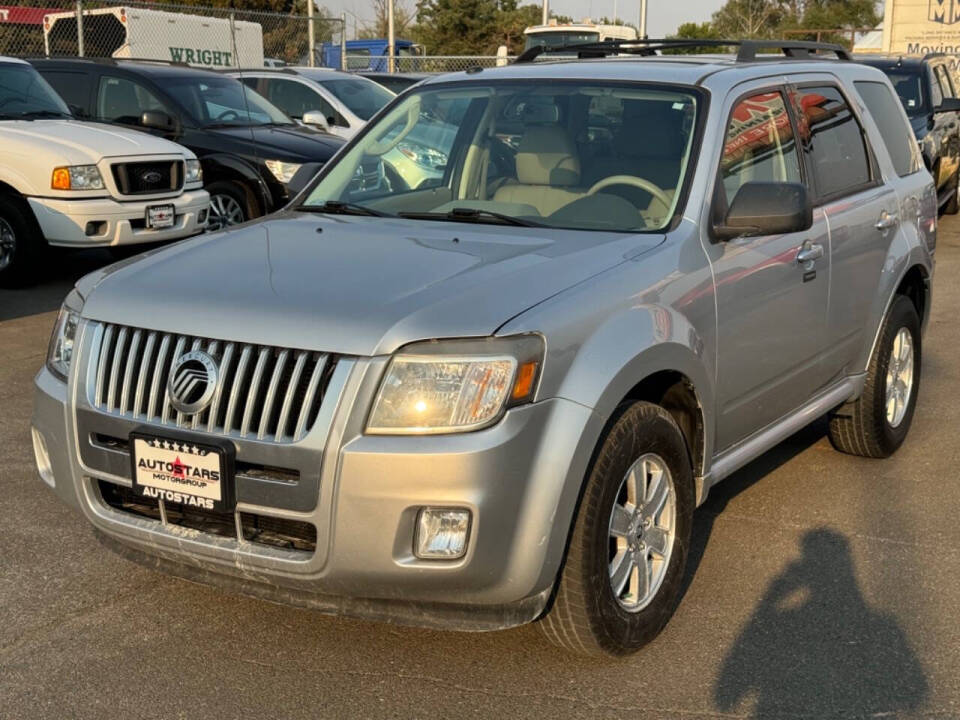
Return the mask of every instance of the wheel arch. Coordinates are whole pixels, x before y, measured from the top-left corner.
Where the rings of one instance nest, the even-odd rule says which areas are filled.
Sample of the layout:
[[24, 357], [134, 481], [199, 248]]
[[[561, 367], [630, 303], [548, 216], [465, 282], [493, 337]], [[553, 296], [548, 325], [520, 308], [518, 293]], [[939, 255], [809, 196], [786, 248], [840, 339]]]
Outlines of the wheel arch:
[[244, 190], [248, 197], [248, 201], [252, 200], [261, 214], [266, 214], [275, 209], [271, 193], [256, 169], [244, 160], [228, 155], [217, 154], [205, 156], [201, 160], [204, 176], [204, 187], [216, 182], [224, 181], [238, 183]]

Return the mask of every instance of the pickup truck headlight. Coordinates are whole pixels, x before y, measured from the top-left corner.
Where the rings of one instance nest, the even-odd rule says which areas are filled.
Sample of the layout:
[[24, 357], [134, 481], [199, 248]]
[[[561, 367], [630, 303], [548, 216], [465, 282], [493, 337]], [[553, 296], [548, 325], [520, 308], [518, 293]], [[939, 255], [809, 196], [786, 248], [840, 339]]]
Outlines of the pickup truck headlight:
[[69, 375], [80, 317], [83, 302], [81, 296], [74, 289], [67, 297], [60, 310], [48, 348], [46, 364], [51, 373], [65, 382]]
[[301, 167], [301, 163], [293, 163], [276, 160], [266, 160], [265, 163], [267, 167], [276, 179], [285, 185], [289, 182]]
[[51, 184], [51, 189], [62, 190], [96, 190], [104, 188], [103, 179], [96, 165], [79, 165], [75, 166], [58, 167], [53, 170]]
[[193, 184], [202, 182], [203, 178], [202, 168], [199, 160], [195, 159], [188, 159], [185, 163], [185, 184]]
[[544, 355], [544, 341], [538, 334], [515, 337], [465, 341], [428, 342], [408, 346], [393, 357], [378, 392], [366, 429], [367, 434], [441, 434], [477, 430], [496, 423], [509, 407], [532, 401]]

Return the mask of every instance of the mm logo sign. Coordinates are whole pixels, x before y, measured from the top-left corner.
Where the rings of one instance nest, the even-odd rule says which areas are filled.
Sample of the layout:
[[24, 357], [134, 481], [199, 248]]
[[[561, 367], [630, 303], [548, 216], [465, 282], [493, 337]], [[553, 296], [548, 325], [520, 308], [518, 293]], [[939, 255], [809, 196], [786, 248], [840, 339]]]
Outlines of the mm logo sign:
[[960, 0], [929, 0], [928, 13], [928, 20], [934, 22], [946, 25], [951, 25], [960, 22]]

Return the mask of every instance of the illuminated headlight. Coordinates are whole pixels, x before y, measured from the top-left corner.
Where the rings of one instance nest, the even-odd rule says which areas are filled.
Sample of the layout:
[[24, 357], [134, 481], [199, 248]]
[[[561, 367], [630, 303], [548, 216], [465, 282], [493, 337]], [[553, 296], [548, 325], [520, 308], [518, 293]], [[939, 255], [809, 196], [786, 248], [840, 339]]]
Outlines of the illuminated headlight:
[[103, 179], [96, 165], [78, 165], [80, 166], [59, 167], [54, 169], [51, 182], [52, 189], [61, 190], [95, 190], [104, 188]]
[[203, 179], [203, 174], [200, 161], [196, 159], [187, 159], [185, 165], [185, 184], [201, 183]]
[[532, 401], [544, 354], [544, 342], [538, 334], [513, 337], [470, 341], [429, 342], [408, 346], [394, 356], [379, 389], [366, 429], [368, 434], [434, 434], [462, 432], [481, 429], [498, 421], [509, 407]]
[[65, 382], [68, 378], [73, 357], [82, 301], [80, 295], [74, 290], [68, 296], [61, 308], [48, 348], [46, 364], [51, 373]]
[[301, 167], [301, 163], [291, 163], [278, 160], [266, 160], [265, 163], [267, 167], [276, 179], [283, 184], [287, 184]]
[[448, 161], [448, 156], [444, 153], [435, 149], [424, 146], [417, 143], [402, 142], [396, 147], [400, 152], [414, 163], [424, 168], [434, 170], [440, 170], [444, 169]]

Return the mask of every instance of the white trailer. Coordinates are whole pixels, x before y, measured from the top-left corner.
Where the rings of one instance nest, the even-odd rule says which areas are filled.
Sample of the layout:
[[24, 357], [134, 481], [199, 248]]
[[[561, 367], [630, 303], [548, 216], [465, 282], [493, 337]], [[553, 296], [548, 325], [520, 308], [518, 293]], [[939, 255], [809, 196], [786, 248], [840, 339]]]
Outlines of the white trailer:
[[[215, 68], [259, 67], [264, 65], [263, 32], [259, 23], [187, 14], [135, 8], [113, 7], [84, 11], [82, 16], [84, 48], [82, 54], [88, 57], [106, 57], [171, 61], [195, 66]], [[76, 12], [50, 13], [43, 18], [46, 55], [79, 55]]]
[[551, 48], [570, 44], [600, 42], [608, 40], [637, 40], [638, 36], [636, 29], [630, 26], [606, 24], [597, 24], [587, 19], [580, 23], [560, 24], [553, 20], [548, 24], [527, 27], [524, 31], [525, 39], [525, 50], [535, 46], [544, 46]]

